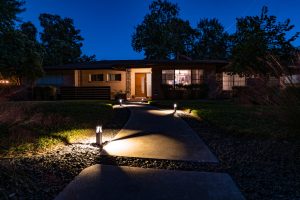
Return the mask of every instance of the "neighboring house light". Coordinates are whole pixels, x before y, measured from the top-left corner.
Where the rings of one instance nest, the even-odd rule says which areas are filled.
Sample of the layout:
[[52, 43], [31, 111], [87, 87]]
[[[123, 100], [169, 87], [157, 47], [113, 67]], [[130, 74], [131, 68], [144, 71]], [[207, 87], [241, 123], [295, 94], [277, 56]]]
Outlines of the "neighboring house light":
[[11, 82], [8, 80], [0, 80], [0, 84], [9, 84]]

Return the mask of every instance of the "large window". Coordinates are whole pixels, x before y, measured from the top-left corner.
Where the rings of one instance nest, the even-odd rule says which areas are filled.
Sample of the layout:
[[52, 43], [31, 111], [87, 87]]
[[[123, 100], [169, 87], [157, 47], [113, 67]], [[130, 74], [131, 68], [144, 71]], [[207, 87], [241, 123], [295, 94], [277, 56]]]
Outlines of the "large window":
[[191, 70], [175, 70], [175, 84], [186, 85], [190, 85], [191, 83]]
[[173, 85], [174, 83], [177, 85], [182, 85], [199, 84], [203, 83], [203, 70], [199, 69], [192, 70], [186, 69], [179, 70], [175, 69], [177, 70], [162, 70], [162, 83], [164, 84]]
[[89, 74], [89, 81], [91, 82], [100, 81], [104, 81], [104, 75], [102, 74]]
[[235, 86], [245, 86], [246, 84], [246, 82], [245, 77], [244, 77], [237, 75], [232, 75], [225, 73], [223, 73], [223, 90], [230, 91], [228, 90], [232, 90], [232, 87]]
[[46, 75], [46, 76], [39, 78], [36, 82], [37, 85], [54, 85], [59, 86], [63, 85], [64, 81], [64, 76], [62, 75]]
[[121, 81], [121, 74], [108, 74], [108, 80], [111, 81]]

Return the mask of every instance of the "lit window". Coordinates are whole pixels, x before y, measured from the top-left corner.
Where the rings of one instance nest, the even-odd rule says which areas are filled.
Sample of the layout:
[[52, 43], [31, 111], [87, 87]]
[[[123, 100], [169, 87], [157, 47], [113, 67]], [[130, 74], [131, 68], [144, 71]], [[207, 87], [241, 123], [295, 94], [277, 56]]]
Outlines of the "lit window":
[[103, 74], [90, 74], [89, 76], [89, 80], [90, 82], [99, 81], [104, 81], [104, 77]]
[[226, 73], [223, 73], [223, 90], [232, 90], [232, 87], [235, 86], [244, 86], [246, 85], [246, 81], [245, 77], [244, 77], [237, 75], [230, 75]]
[[192, 84], [191, 83], [191, 70], [175, 70], [175, 84], [188, 85]]
[[[191, 83], [191, 70], [162, 70], [162, 83], [164, 84], [173, 85], [174, 83], [174, 79], [175, 77], [175, 84], [190, 85]], [[175, 72], [175, 76], [174, 77], [174, 72]]]
[[109, 81], [121, 81], [121, 74], [110, 74], [108, 75]]

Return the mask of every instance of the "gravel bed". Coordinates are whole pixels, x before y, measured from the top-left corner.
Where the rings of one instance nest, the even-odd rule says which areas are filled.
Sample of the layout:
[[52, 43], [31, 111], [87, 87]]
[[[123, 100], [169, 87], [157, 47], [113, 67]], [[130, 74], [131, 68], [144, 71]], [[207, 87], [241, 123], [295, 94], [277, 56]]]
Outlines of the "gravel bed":
[[219, 129], [204, 121], [200, 121], [189, 115], [186, 114], [181, 116], [200, 136], [220, 160], [219, 170], [229, 173], [236, 182], [246, 199], [300, 199], [300, 141], [268, 139], [264, 138], [259, 139], [254, 137], [248, 136], [246, 137], [236, 136]]

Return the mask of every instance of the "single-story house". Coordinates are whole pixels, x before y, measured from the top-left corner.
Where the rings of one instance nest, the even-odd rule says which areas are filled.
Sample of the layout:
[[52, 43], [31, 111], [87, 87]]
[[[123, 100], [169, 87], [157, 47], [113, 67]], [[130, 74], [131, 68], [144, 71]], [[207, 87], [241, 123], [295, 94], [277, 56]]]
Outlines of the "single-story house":
[[[125, 94], [127, 99], [139, 99], [144, 98], [159, 99], [170, 98], [170, 94], [174, 99], [179, 97], [173, 94], [186, 96], [185, 92], [188, 88], [191, 91], [205, 91], [201, 86], [206, 85], [207, 89], [207, 97], [213, 98], [225, 92], [231, 91], [233, 86], [243, 86], [247, 85], [247, 79], [238, 75], [229, 75], [223, 71], [224, 67], [228, 65], [228, 61], [220, 60], [192, 60], [194, 61], [180, 60], [155, 61], [147, 60], [104, 60], [88, 63], [70, 64], [58, 66], [49, 66], [44, 68], [46, 73], [45, 76], [37, 80], [36, 85], [50, 85], [55, 86], [60, 89], [62, 97], [66, 99], [71, 98], [114, 98], [120, 94]], [[98, 93], [104, 93], [109, 94], [104, 96], [94, 95]], [[280, 80], [273, 80], [274, 84], [278, 84]]]

